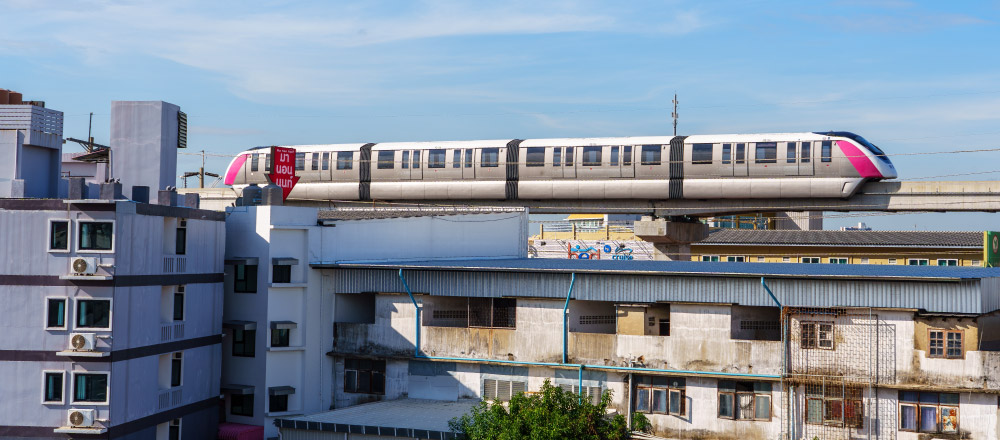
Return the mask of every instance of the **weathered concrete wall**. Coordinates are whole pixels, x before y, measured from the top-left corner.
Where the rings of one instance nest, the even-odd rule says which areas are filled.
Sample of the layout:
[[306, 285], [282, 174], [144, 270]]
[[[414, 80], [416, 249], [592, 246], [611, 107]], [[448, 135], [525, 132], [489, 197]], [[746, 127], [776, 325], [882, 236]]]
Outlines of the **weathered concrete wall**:
[[962, 331], [963, 351], [972, 351], [979, 350], [979, 329], [975, 318], [969, 317], [921, 317], [917, 316], [914, 321], [914, 348], [917, 350], [922, 350], [926, 352], [929, 350], [929, 331], [931, 330]]
[[646, 414], [654, 428], [654, 433], [669, 438], [688, 439], [763, 440], [779, 438], [781, 431], [781, 407], [782, 391], [778, 383], [774, 383], [771, 394], [771, 417], [770, 421], [758, 420], [731, 420], [718, 417], [718, 387], [716, 379], [688, 377], [686, 381], [685, 395], [687, 414], [682, 416], [659, 414]]

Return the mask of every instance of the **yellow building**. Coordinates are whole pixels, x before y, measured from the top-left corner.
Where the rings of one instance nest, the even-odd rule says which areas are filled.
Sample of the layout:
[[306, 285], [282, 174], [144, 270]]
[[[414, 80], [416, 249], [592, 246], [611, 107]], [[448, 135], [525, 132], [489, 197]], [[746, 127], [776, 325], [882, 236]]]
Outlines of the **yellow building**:
[[793, 263], [877, 264], [955, 266], [995, 266], [1000, 245], [1000, 234], [989, 232], [876, 231], [818, 231], [721, 229], [710, 234], [708, 238], [691, 246], [693, 261], [783, 262]]
[[640, 240], [634, 235], [632, 223], [638, 217], [633, 215], [585, 214], [571, 214], [564, 221], [554, 222], [544, 222], [540, 224], [539, 235], [531, 236], [529, 240]]

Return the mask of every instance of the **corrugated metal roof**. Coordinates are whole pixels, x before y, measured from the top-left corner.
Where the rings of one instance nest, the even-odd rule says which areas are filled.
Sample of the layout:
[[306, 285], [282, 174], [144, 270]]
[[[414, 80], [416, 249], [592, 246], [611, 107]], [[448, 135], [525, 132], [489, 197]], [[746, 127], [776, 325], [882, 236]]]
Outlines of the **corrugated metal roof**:
[[841, 246], [888, 246], [911, 247], [956, 247], [983, 248], [983, 232], [892, 231], [817, 231], [721, 229], [712, 233], [705, 239], [694, 245], [818, 245]]
[[[402, 399], [369, 403], [308, 415], [277, 418], [274, 424], [279, 427], [302, 430], [375, 435], [389, 437], [451, 439], [456, 438], [455, 434], [451, 432], [448, 422], [469, 412], [480, 401], [476, 399], [461, 399], [457, 401], [441, 401], [408, 398]], [[282, 431], [283, 437], [295, 439], [294, 433]]]

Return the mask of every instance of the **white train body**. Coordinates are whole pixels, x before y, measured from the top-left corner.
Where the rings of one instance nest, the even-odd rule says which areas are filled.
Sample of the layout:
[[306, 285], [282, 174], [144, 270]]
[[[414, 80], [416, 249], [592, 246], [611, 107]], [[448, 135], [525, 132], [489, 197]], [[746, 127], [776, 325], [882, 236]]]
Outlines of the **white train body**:
[[[296, 175], [301, 178], [289, 197], [298, 199], [333, 200], [612, 199], [650, 199], [849, 198], [865, 181], [896, 178], [896, 170], [883, 152], [863, 138], [848, 132], [822, 133], [801, 133], [542, 139], [313, 145], [293, 146], [297, 152]], [[225, 176], [225, 183], [239, 189], [251, 183], [267, 184], [268, 150], [264, 147], [244, 151], [233, 160]]]

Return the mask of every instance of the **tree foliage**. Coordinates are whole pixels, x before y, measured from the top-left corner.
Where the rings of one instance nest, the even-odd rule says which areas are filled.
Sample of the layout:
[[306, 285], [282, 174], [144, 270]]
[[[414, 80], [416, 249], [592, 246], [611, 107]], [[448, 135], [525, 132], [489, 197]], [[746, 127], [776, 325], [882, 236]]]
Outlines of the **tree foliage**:
[[482, 401], [468, 413], [449, 422], [451, 429], [469, 440], [558, 440], [569, 439], [592, 440], [624, 440], [630, 438], [625, 418], [622, 414], [608, 415], [606, 411], [611, 401], [611, 391], [605, 391], [599, 405], [594, 405], [585, 398], [552, 385], [547, 379], [540, 392], [532, 394], [519, 394], [512, 397], [509, 403]]

